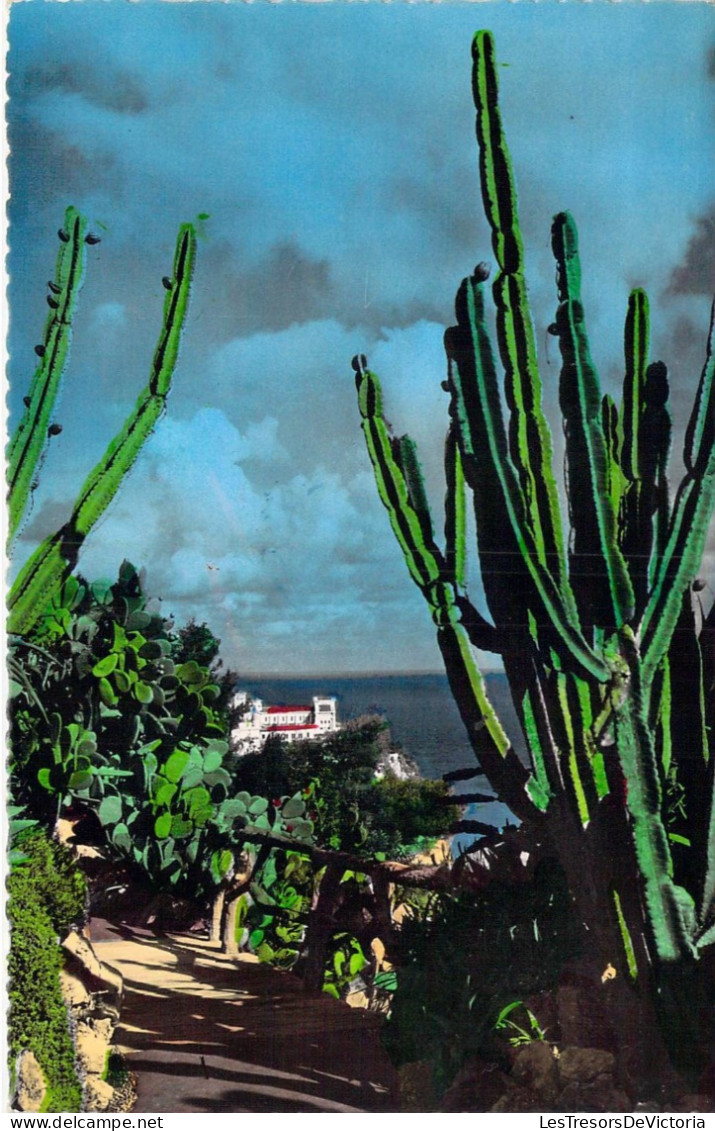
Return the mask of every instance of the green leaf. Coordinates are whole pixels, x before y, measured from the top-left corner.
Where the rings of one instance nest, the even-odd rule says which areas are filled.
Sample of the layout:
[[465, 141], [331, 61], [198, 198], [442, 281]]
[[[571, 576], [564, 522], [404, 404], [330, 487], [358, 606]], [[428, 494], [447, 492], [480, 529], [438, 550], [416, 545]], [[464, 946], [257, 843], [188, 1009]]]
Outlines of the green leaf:
[[113, 844], [121, 850], [128, 851], [132, 848], [132, 838], [129, 832], [127, 825], [123, 823], [119, 823], [113, 828], [111, 836]]
[[156, 804], [160, 806], [168, 806], [177, 792], [178, 786], [174, 783], [168, 781], [164, 778], [160, 777], [156, 777], [153, 782], [153, 793]]
[[222, 763], [222, 755], [219, 751], [212, 749], [207, 752], [203, 761], [203, 769], [206, 774], [212, 773], [219, 769]]
[[305, 805], [299, 794], [288, 800], [283, 806], [281, 810], [281, 815], [284, 819], [288, 819], [296, 817], [301, 817], [305, 811]]
[[91, 784], [93, 779], [93, 774], [85, 769], [72, 773], [69, 779], [68, 786], [69, 790], [79, 790], [88, 788]]
[[170, 813], [162, 813], [156, 820], [154, 826], [154, 832], [157, 839], [165, 839], [169, 836], [172, 829], [172, 817]]
[[101, 803], [98, 812], [98, 816], [101, 823], [104, 826], [117, 823], [121, 818], [123, 809], [122, 800], [120, 796], [116, 794], [108, 794]]
[[175, 782], [179, 781], [189, 760], [189, 755], [187, 751], [177, 748], [168, 759], [163, 769], [163, 773], [169, 781]]
[[194, 821], [185, 819], [179, 815], [175, 815], [171, 820], [170, 829], [172, 836], [178, 839], [191, 835], [194, 830]]
[[226, 821], [232, 821], [239, 817], [245, 816], [247, 812], [245, 803], [237, 798], [229, 798], [221, 803], [218, 812]]
[[99, 682], [99, 692], [102, 702], [108, 707], [113, 707], [118, 703], [118, 698], [109, 682], [106, 678], [101, 678]]
[[248, 807], [248, 813], [252, 816], [258, 816], [268, 811], [268, 800], [262, 797], [254, 797]]
[[114, 652], [108, 655], [96, 663], [92, 669], [92, 674], [98, 677], [106, 677], [116, 669], [119, 659], [118, 653]]

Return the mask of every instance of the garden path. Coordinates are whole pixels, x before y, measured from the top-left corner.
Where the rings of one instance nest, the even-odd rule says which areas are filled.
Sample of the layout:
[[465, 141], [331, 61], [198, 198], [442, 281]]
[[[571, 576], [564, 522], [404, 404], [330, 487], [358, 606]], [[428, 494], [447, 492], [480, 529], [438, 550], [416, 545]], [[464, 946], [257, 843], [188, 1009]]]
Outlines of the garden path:
[[122, 1015], [114, 1037], [137, 1080], [136, 1112], [393, 1112], [397, 1110], [397, 1076], [379, 1042], [380, 1016], [352, 1008], [324, 994], [306, 992], [298, 978], [254, 961], [251, 955], [232, 960], [221, 954], [219, 945], [190, 934], [161, 935], [95, 920], [91, 924], [92, 944], [99, 959], [119, 970], [125, 980]]

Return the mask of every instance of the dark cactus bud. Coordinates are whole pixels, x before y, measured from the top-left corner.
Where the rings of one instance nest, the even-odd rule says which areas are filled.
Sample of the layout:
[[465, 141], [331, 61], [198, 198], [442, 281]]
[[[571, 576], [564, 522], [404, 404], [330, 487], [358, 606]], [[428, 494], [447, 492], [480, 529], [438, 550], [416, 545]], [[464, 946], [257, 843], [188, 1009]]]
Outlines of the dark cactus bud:
[[354, 371], [359, 374], [363, 372], [367, 367], [367, 357], [363, 354], [353, 356], [351, 364]]
[[54, 309], [58, 309], [59, 305], [58, 301], [49, 294], [47, 297], [47, 302], [50, 307]]
[[483, 261], [475, 265], [474, 273], [474, 277], [477, 282], [482, 282], [488, 279], [491, 271], [490, 265]]
[[162, 279], [162, 284], [166, 290], [172, 290], [172, 281], [169, 277], [165, 276]]
[[64, 229], [60, 228], [57, 233], [59, 238], [63, 242], [69, 242], [70, 237], [68, 233]]
[[54, 282], [50, 280], [47, 285], [52, 292], [56, 295], [60, 294], [62, 289], [59, 285]]
[[89, 245], [95, 245], [101, 242], [101, 238], [94, 234], [88, 233], [85, 237], [85, 243]]
[[57, 435], [61, 433], [63, 429], [62, 425], [56, 423], [52, 423], [48, 428], [48, 436], [53, 436]]
[[43, 344], [39, 344], [34, 347], [34, 351], [38, 357], [44, 357], [46, 350], [45, 346]]
[[25, 406], [25, 407], [29, 407], [31, 403], [31, 399], [28, 395], [23, 397], [23, 402]]
[[553, 322], [547, 327], [547, 331], [550, 335], [554, 336], [558, 336], [559, 331], [557, 323]]
[[706, 588], [707, 584], [704, 580], [697, 578], [692, 582], [692, 588], [694, 592], [700, 592]]

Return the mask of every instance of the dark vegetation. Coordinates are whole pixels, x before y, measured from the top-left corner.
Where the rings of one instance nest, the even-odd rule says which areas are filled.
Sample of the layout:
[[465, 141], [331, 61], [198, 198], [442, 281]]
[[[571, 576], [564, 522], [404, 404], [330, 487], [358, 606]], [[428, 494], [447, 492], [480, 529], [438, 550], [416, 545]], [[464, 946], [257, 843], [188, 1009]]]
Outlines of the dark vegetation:
[[492, 881], [480, 892], [433, 894], [404, 920], [399, 941], [399, 965], [384, 1042], [396, 1064], [425, 1060], [432, 1066], [434, 1091], [439, 1097], [465, 1062], [476, 1055], [508, 1068], [505, 1043], [495, 1026], [499, 1013], [511, 1002], [532, 998], [554, 986], [568, 964], [582, 953], [584, 936], [575, 916], [563, 870], [554, 860], [541, 860], [527, 882]]
[[47, 1089], [42, 1111], [69, 1112], [79, 1110], [82, 1092], [75, 1068], [75, 1054], [68, 1025], [67, 1010], [60, 991], [59, 976], [63, 960], [58, 941], [73, 927], [81, 926], [85, 919], [87, 892], [84, 877], [77, 867], [72, 852], [51, 841], [45, 833], [35, 829], [16, 849], [14, 866], [8, 879], [7, 914], [11, 932], [12, 945], [8, 960], [9, 991], [8, 1044], [11, 1072], [18, 1056], [25, 1048], [32, 1050], [43, 1072]]

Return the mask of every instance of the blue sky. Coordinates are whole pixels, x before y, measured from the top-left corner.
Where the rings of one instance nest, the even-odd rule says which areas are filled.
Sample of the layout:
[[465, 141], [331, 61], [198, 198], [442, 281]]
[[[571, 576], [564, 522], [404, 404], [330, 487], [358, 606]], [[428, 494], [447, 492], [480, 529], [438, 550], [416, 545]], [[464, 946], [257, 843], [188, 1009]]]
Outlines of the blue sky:
[[74, 496], [146, 382], [178, 226], [204, 212], [191, 307], [167, 413], [82, 554], [79, 567], [88, 577], [113, 576], [124, 556], [146, 571], [146, 588], [180, 624], [193, 615], [221, 636], [224, 660], [243, 673], [440, 669], [427, 609], [410, 581], [376, 494], [359, 426], [350, 357], [363, 351], [384, 381], [388, 418], [417, 438], [436, 511], [441, 505], [440, 463], [446, 417], [442, 339], [460, 279], [492, 254], [479, 197], [470, 74], [470, 39], [479, 26], [494, 31], [501, 68], [501, 103], [518, 183], [530, 288], [547, 399], [553, 402], [558, 374], [554, 344], [545, 340], [555, 303], [549, 233], [552, 214], [567, 208], [579, 224], [591, 345], [605, 388], [615, 391], [622, 367], [622, 323], [630, 287], [646, 286], [653, 311], [653, 354], [669, 364], [676, 418], [681, 430], [703, 361], [713, 274], [713, 12], [706, 3], [374, 3], [126, 3], [122, 0], [26, 0], [12, 5], [9, 20], [10, 257], [10, 407], [14, 420], [29, 381], [46, 312], [44, 284], [53, 271], [57, 228], [68, 203], [84, 211], [104, 237], [90, 252], [64, 390], [56, 416], [64, 430], [53, 439], [33, 509], [15, 548], [17, 562], [66, 519]]

